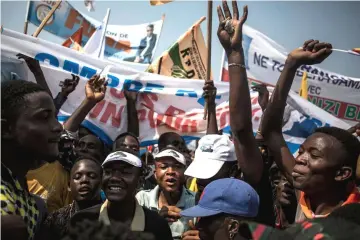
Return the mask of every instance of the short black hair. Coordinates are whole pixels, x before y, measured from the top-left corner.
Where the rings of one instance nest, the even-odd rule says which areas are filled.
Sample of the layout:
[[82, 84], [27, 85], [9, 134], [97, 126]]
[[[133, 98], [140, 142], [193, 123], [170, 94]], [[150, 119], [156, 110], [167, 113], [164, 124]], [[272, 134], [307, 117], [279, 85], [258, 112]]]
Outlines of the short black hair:
[[103, 170], [99, 161], [93, 157], [89, 155], [90, 156], [86, 156], [84, 155], [79, 157], [75, 160], [70, 172], [71, 173], [74, 167], [80, 162], [86, 160], [94, 162], [100, 169], [100, 172], [102, 175], [103, 171]]
[[176, 147], [178, 144], [178, 139], [180, 139], [181, 143], [183, 143], [185, 146], [186, 148], [186, 143], [184, 139], [178, 134], [174, 132], [168, 132], [161, 134], [158, 141], [158, 145], [159, 151], [161, 151], [169, 145], [172, 145]]
[[91, 221], [86, 219], [82, 221], [75, 224], [77, 225], [69, 226], [69, 231], [67, 235], [62, 240], [119, 240], [155, 240], [154, 235], [150, 233], [140, 232], [134, 232], [129, 229], [125, 224], [119, 222], [112, 224], [109, 226], [100, 221]]
[[16, 122], [18, 117], [19, 113], [23, 107], [26, 107], [26, 101], [25, 99], [26, 95], [39, 92], [47, 92], [44, 88], [38, 84], [31, 82], [23, 80], [10, 80], [12, 81], [1, 82], [1, 117], [6, 120], [10, 122]]
[[140, 142], [137, 136], [134, 134], [130, 132], [126, 132], [122, 133], [116, 137], [115, 141], [114, 139], [114, 145], [116, 141], [122, 138], [124, 138], [128, 136], [130, 136], [134, 138], [135, 138], [135, 139], [139, 145], [140, 147]]
[[154, 29], [154, 25], [153, 24], [149, 24], [147, 27]]
[[332, 217], [339, 218], [356, 223], [356, 224], [360, 225], [360, 204], [358, 203], [351, 203], [353, 204], [348, 204], [339, 208], [335, 209], [334, 211], [330, 213], [329, 218]]
[[347, 131], [343, 129], [335, 127], [322, 127], [315, 130], [315, 133], [322, 133], [328, 135], [329, 135], [335, 138], [341, 143], [345, 150], [347, 155], [343, 163], [349, 166], [353, 169], [353, 174], [352, 178], [355, 178], [356, 173], [357, 163], [360, 153], [360, 142], [357, 138]]

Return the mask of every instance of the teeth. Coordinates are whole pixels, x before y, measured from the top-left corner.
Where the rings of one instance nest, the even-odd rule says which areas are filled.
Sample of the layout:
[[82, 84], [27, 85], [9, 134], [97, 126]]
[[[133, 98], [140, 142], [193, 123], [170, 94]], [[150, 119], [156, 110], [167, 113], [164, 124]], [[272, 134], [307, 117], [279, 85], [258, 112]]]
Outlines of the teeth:
[[115, 191], [119, 191], [123, 188], [119, 187], [109, 187], [110, 190]]

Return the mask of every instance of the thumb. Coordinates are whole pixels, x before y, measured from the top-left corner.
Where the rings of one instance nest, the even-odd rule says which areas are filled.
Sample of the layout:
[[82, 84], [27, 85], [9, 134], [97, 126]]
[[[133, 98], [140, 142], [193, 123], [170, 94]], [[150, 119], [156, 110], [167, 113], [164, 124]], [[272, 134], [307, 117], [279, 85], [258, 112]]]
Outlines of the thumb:
[[188, 223], [189, 228], [192, 230], [196, 230], [196, 228], [193, 222], [193, 220], [189, 220]]

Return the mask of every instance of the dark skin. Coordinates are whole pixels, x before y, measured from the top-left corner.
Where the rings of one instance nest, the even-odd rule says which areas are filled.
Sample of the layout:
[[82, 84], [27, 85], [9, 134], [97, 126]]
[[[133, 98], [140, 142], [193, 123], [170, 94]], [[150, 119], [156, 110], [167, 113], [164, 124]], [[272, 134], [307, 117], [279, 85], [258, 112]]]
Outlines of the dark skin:
[[139, 137], [139, 121], [137, 112], [136, 108], [136, 104], [138, 95], [138, 92], [134, 92], [126, 90], [124, 90], [124, 94], [127, 101], [127, 113], [128, 127], [127, 131], [132, 133], [136, 136]]
[[[104, 78], [100, 79], [99, 75], [94, 75], [87, 83], [85, 87], [85, 98], [80, 105], [74, 112], [70, 117], [64, 124], [64, 129], [65, 129], [72, 132], [76, 132], [79, 128], [81, 124], [91, 110], [96, 104], [104, 99], [106, 91], [106, 83]], [[99, 85], [100, 87], [98, 90], [95, 85]]]
[[156, 159], [155, 164], [155, 177], [159, 186], [160, 190], [160, 194], [158, 200], [159, 208], [162, 209], [159, 214], [165, 218], [170, 222], [175, 222], [181, 217], [180, 214], [181, 209], [177, 208], [176, 205], [180, 199], [182, 192], [183, 186], [185, 182], [184, 172], [185, 170], [185, 166], [174, 159], [170, 157], [165, 157], [160, 159]]
[[78, 206], [86, 205], [87, 202], [100, 199], [100, 195], [102, 175], [102, 170], [100, 165], [92, 160], [84, 159], [75, 163], [75, 164], [71, 170], [70, 177], [70, 188], [73, 199], [77, 202]]
[[258, 98], [258, 102], [263, 112], [264, 112], [268, 104], [269, 98], [269, 92], [265, 84], [259, 84], [252, 87], [251, 86], [252, 90], [257, 91], [259, 93]]
[[139, 182], [141, 173], [141, 169], [133, 166], [127, 163], [120, 161], [108, 162], [104, 167], [103, 182], [102, 186], [106, 196], [109, 202], [108, 209], [109, 218], [111, 222], [121, 222], [127, 224], [129, 227], [134, 216], [135, 206], [135, 197], [137, 186]]
[[[12, 171], [17, 177], [22, 187], [26, 189], [27, 187], [25, 175], [34, 165], [37, 159], [43, 159], [47, 161], [54, 161], [59, 153], [58, 146], [62, 129], [61, 124], [57, 121], [55, 113], [56, 111], [51, 96], [46, 92], [38, 92], [25, 95], [25, 106], [18, 110], [18, 114], [16, 119], [2, 120], [2, 148], [1, 155], [2, 163]], [[27, 227], [21, 217], [13, 215], [11, 216], [1, 216], [1, 222], [2, 236], [7, 236], [6, 234], [11, 233], [11, 239], [27, 239]]]
[[94, 158], [99, 161], [99, 163], [103, 162], [104, 158], [103, 154], [104, 150], [104, 148], [103, 144], [100, 139], [93, 135], [88, 135], [80, 139], [75, 149], [75, 151], [78, 155], [83, 156], [90, 156]]
[[[233, 135], [234, 142], [239, 168], [241, 168], [244, 175], [245, 180], [251, 184], [256, 185], [260, 180], [262, 175], [263, 163], [262, 158], [254, 137], [252, 127], [252, 117], [250, 96], [245, 66], [244, 54], [242, 47], [242, 27], [247, 18], [248, 11], [246, 5], [244, 8], [243, 15], [239, 20], [239, 13], [236, 1], [232, 1], [233, 13], [232, 17], [226, 1], [223, 1], [223, 11], [219, 5], [217, 9], [219, 20], [218, 37], [227, 55], [229, 64], [240, 64], [240, 66], [229, 66], [230, 90], [229, 104], [230, 116], [230, 124]], [[224, 21], [226, 18], [230, 18], [235, 31], [233, 34], [229, 34], [224, 28], [225, 24]]]
[[216, 93], [216, 88], [213, 81], [206, 81], [204, 86], [203, 89], [204, 91], [203, 96], [207, 102], [208, 104], [208, 115], [207, 117], [208, 121], [207, 126], [207, 130], [206, 134], [217, 134], [219, 133], [217, 124], [216, 113], [216, 105], [215, 101]]
[[331, 44], [325, 43], [319, 43], [319, 41], [310, 40], [305, 42], [302, 48], [296, 49], [290, 53], [286, 61], [284, 69], [279, 79], [263, 119], [262, 124], [262, 132], [268, 143], [277, 164], [289, 182], [293, 184], [295, 188], [304, 192], [311, 203], [312, 211], [316, 214], [326, 214], [330, 212], [338, 206], [346, 199], [347, 195], [345, 184], [352, 174], [352, 169], [344, 164], [345, 152], [340, 143], [334, 138], [325, 134], [320, 133], [316, 133], [307, 138], [300, 148], [299, 154], [295, 160], [286, 144], [281, 132], [282, 120], [286, 103], [286, 99], [291, 87], [297, 68], [303, 64], [310, 65], [320, 63], [331, 54]]
[[137, 152], [139, 152], [140, 148], [138, 141], [132, 136], [131, 135], [127, 135], [118, 139], [114, 142], [113, 149], [114, 150], [121, 148], [126, 148], [131, 149]]

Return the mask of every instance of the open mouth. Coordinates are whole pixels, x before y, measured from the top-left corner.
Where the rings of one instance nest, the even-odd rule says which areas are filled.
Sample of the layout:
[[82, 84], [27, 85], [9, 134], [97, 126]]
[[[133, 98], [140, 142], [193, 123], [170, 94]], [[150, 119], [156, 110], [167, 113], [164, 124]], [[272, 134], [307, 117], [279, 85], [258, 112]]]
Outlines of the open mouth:
[[178, 181], [174, 178], [169, 178], [164, 181], [166, 182], [168, 186], [174, 186], [177, 182]]
[[123, 186], [117, 185], [110, 185], [109, 187], [108, 185], [108, 190], [110, 190], [112, 192], [119, 192], [125, 189]]

